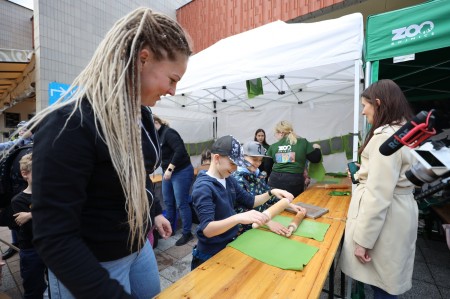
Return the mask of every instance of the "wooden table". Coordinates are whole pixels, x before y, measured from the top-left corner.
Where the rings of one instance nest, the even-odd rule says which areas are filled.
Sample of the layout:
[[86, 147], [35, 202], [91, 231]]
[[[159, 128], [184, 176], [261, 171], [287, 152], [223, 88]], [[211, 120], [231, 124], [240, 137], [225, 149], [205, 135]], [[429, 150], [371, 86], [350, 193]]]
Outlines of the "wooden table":
[[[200, 266], [176, 282], [154, 298], [273, 298], [319, 298], [329, 272], [333, 265], [334, 259], [344, 233], [346, 216], [350, 201], [350, 196], [333, 196], [327, 195], [332, 189], [326, 189], [313, 186], [293, 200], [328, 208], [330, 212], [316, 219], [316, 221], [331, 224], [322, 243], [315, 240], [297, 236], [292, 236], [295, 240], [318, 247], [318, 251], [302, 271], [283, 270], [263, 263], [250, 257], [231, 247], [227, 247]], [[293, 214], [285, 211], [281, 214], [293, 218]], [[334, 189], [341, 191], [347, 191], [351, 188], [349, 183], [347, 189]], [[330, 295], [333, 295], [332, 289]]]

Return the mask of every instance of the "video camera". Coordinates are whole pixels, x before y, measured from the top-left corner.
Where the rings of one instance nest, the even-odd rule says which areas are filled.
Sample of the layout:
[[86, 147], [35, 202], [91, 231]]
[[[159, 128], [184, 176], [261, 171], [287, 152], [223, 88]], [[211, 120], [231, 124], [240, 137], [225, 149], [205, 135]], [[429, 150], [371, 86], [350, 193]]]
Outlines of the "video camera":
[[405, 145], [413, 149], [411, 152], [418, 162], [411, 167], [405, 174], [408, 179], [417, 186], [421, 186], [425, 183], [431, 183], [440, 179], [440, 183], [414, 197], [417, 200], [425, 198], [445, 188], [450, 182], [450, 148], [442, 141], [425, 141], [430, 137], [436, 134], [436, 130], [433, 127], [435, 118], [433, 114], [434, 110], [429, 111], [431, 112], [422, 111], [416, 115], [413, 119], [405, 124], [380, 146], [380, 153], [387, 156], [392, 154]]

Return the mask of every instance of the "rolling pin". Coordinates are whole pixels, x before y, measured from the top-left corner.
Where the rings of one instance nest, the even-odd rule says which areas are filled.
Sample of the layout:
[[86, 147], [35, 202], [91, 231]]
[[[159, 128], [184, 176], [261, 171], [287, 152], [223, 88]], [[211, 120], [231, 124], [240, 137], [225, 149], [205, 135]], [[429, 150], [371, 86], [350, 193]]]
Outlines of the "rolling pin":
[[289, 224], [288, 228], [289, 232], [286, 235], [286, 237], [290, 237], [291, 236], [293, 232], [295, 232], [303, 219], [304, 219], [305, 215], [305, 214], [301, 212], [297, 212], [297, 213], [290, 224]]
[[[286, 209], [289, 206], [290, 202], [287, 198], [282, 198], [276, 203], [267, 209], [262, 212], [262, 213], [266, 215], [271, 219], [276, 215], [280, 213]], [[256, 223], [252, 223], [252, 228], [257, 228], [260, 226]]]
[[349, 185], [345, 184], [325, 184], [323, 185], [319, 185], [315, 186], [318, 188], [329, 189], [348, 189], [349, 187]]

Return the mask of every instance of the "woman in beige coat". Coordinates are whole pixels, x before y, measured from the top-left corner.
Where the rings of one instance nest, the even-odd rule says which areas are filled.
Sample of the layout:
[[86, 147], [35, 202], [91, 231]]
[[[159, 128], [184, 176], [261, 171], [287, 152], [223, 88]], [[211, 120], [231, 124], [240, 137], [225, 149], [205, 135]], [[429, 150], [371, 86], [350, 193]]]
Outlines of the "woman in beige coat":
[[363, 114], [372, 126], [363, 145], [359, 151], [361, 158], [361, 166], [356, 175], [359, 181], [351, 200], [347, 219], [344, 243], [341, 256], [341, 266], [344, 273], [354, 279], [370, 285], [374, 290], [375, 298], [395, 298], [411, 288], [418, 222], [418, 208], [413, 196], [413, 184], [405, 177], [405, 172], [411, 168], [413, 159], [409, 148], [403, 147], [388, 157], [380, 154], [379, 148], [405, 121], [409, 121], [412, 116], [411, 110], [400, 88], [392, 80], [380, 80], [367, 88], [362, 95]]

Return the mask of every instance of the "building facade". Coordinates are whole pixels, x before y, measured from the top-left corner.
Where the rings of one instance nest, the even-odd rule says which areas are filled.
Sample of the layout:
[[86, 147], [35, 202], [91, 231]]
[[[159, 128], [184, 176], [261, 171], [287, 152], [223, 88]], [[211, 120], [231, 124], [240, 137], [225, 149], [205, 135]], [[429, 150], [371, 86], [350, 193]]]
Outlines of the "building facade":
[[[81, 0], [77, 1], [63, 0], [56, 1], [50, 0], [34, 0], [34, 11], [6, 0], [0, 0], [0, 57], [0, 132], [5, 134], [0, 137], [0, 141], [5, 140], [8, 135], [19, 121], [28, 119], [36, 113], [49, 105], [52, 98], [59, 97], [63, 91], [65, 86], [70, 85], [73, 80], [88, 63], [102, 38], [117, 20], [137, 7], [145, 6], [164, 13], [176, 19], [176, 9], [190, 1], [184, 0], [167, 1], [163, 0], [119, 0], [115, 1], [101, 0]], [[2, 79], [2, 74], [8, 77]]]
[[337, 17], [354, 12], [362, 12], [365, 16], [425, 2], [421, 0], [192, 0], [119, 0], [115, 1], [101, 0], [81, 0], [77, 1], [63, 0], [34, 0], [34, 11], [6, 0], [0, 0], [0, 67], [0, 134], [0, 141], [4, 140], [19, 121], [28, 119], [47, 106], [62, 94], [89, 61], [102, 38], [116, 20], [139, 6], [147, 6], [176, 18], [192, 38], [194, 52], [199, 52], [221, 39], [278, 20], [290, 22], [312, 22]]

